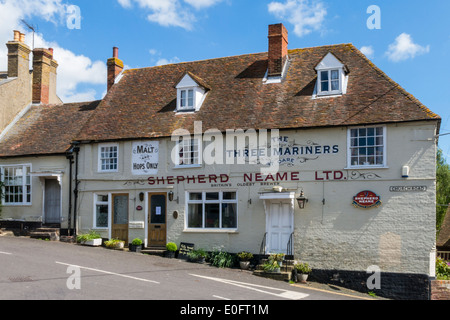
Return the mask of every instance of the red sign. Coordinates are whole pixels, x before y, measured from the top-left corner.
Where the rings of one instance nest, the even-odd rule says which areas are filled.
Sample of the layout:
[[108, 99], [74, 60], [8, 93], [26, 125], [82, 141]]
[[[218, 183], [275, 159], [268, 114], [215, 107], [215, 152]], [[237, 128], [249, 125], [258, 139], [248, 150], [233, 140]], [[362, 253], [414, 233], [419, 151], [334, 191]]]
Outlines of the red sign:
[[380, 197], [371, 191], [363, 191], [359, 193], [354, 197], [353, 198], [353, 202], [352, 204], [357, 208], [362, 208], [366, 209], [375, 207], [379, 207], [382, 204], [380, 200]]

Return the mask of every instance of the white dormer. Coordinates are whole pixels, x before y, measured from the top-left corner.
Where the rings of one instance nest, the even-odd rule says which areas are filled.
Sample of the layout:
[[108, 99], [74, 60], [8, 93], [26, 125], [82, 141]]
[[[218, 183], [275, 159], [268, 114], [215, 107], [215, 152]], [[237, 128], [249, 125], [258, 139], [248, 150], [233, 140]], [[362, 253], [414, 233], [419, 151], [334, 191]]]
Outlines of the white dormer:
[[178, 83], [176, 86], [177, 92], [177, 105], [176, 112], [194, 112], [200, 110], [202, 104], [207, 94], [208, 88], [200, 83], [199, 79], [192, 74], [187, 72]]
[[331, 96], [346, 94], [347, 89], [348, 77], [346, 70], [346, 66], [335, 57], [332, 53], [328, 53], [316, 67], [317, 75], [317, 81], [315, 90], [314, 97]]

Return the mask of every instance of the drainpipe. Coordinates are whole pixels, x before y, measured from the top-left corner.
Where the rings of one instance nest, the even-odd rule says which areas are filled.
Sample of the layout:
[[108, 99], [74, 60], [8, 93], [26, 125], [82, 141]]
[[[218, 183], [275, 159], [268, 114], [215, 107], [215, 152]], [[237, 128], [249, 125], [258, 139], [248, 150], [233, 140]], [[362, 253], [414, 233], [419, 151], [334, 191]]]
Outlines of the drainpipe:
[[73, 150], [75, 153], [75, 179], [74, 198], [74, 237], [78, 236], [77, 235], [77, 209], [78, 191], [78, 187], [79, 183], [78, 176], [79, 151], [80, 151], [79, 143], [74, 143], [74, 147]]
[[67, 152], [66, 157], [69, 161], [69, 201], [68, 220], [68, 236], [72, 235], [71, 234], [72, 218], [72, 182], [73, 176], [72, 171], [73, 163], [73, 148], [72, 148]]

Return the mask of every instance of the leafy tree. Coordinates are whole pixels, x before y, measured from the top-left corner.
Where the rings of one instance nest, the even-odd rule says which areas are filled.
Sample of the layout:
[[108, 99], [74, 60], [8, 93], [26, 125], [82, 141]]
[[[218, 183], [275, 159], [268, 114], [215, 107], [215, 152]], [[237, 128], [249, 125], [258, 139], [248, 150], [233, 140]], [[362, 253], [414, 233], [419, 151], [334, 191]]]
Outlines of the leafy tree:
[[450, 166], [446, 162], [442, 151], [439, 147], [437, 152], [436, 171], [436, 227], [439, 231], [447, 211], [448, 207], [447, 205], [450, 203]]

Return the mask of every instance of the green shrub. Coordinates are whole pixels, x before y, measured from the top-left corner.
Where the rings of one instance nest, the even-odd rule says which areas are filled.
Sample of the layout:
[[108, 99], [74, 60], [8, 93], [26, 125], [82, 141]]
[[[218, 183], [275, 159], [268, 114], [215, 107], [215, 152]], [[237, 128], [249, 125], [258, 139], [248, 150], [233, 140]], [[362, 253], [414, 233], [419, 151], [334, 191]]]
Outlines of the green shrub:
[[166, 247], [167, 251], [173, 251], [173, 252], [177, 251], [177, 245], [175, 243], [171, 242], [169, 243], [167, 243]]
[[246, 251], [238, 253], [238, 258], [242, 261], [249, 261], [253, 258], [253, 254], [249, 252], [244, 252]]
[[135, 238], [134, 240], [133, 238], [132, 245], [133, 245], [137, 246], [142, 245], [143, 241], [141, 239], [137, 238]]
[[226, 252], [218, 251], [214, 251], [214, 252], [210, 254], [210, 259], [211, 265], [216, 267], [223, 268], [230, 268], [234, 266], [236, 262], [236, 257]]
[[440, 258], [437, 258], [436, 261], [436, 278], [439, 280], [450, 280], [450, 262], [446, 262]]
[[101, 238], [101, 235], [95, 231], [93, 230], [92, 229], [89, 233], [83, 234], [77, 236], [77, 241], [78, 243], [82, 243], [87, 241], [90, 240], [97, 239]]
[[308, 274], [312, 272], [312, 270], [308, 263], [295, 263], [294, 266], [298, 273], [303, 274]]

